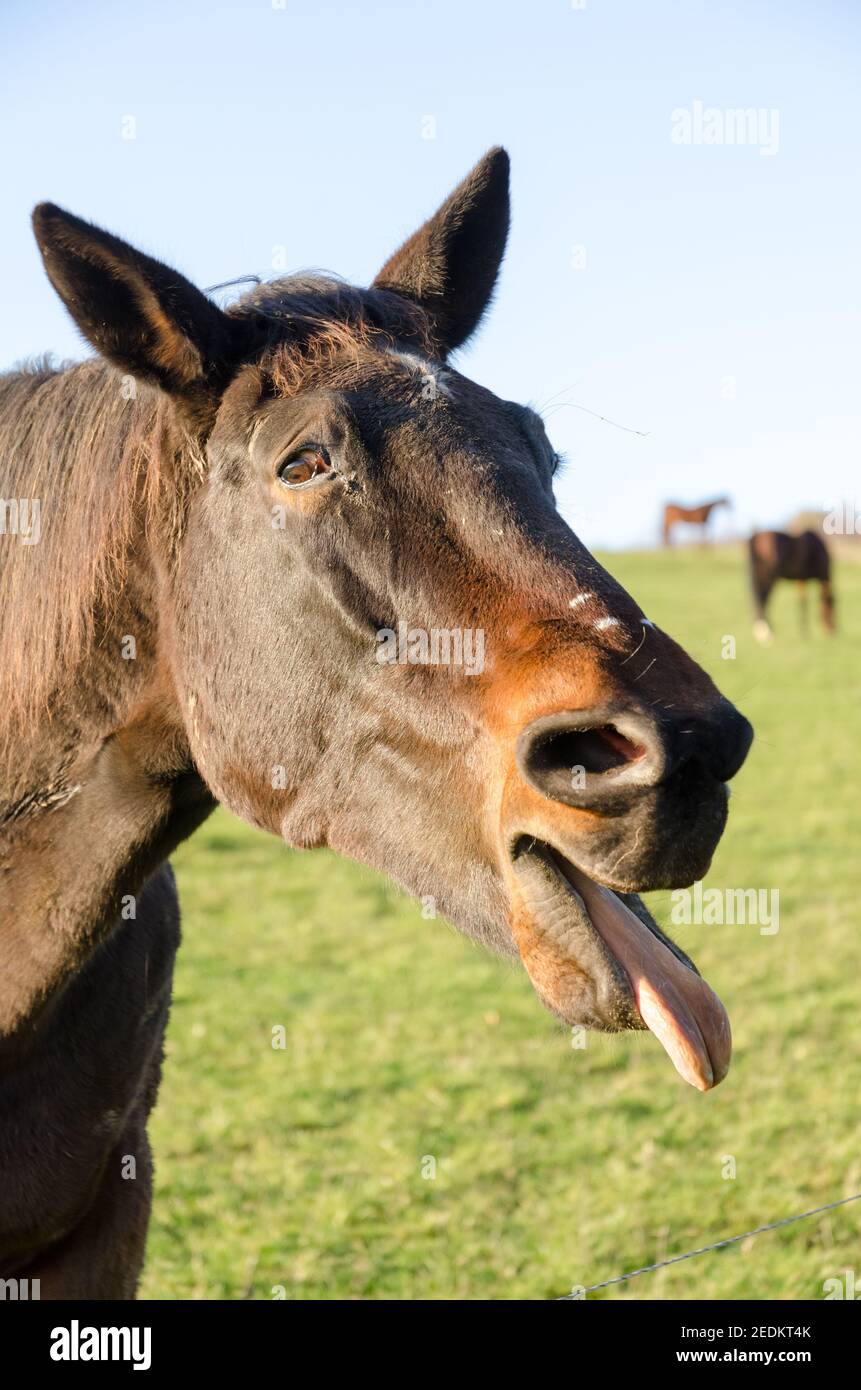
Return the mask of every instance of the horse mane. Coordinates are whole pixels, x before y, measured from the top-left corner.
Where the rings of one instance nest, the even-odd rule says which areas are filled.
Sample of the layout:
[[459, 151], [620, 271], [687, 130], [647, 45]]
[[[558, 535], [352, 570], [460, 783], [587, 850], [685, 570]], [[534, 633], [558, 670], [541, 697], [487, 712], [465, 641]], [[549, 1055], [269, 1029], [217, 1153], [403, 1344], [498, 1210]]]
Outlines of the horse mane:
[[[120, 594], [129, 561], [140, 541], [156, 527], [160, 538], [180, 536], [187, 499], [206, 469], [199, 448], [178, 430], [169, 403], [153, 388], [139, 383], [122, 390], [132, 380], [98, 357], [77, 364], [37, 362], [0, 377], [0, 499], [39, 499], [41, 509], [39, 542], [30, 546], [8, 536], [2, 546], [3, 600], [0, 609], [0, 720], [0, 745], [11, 743], [29, 721], [49, 715], [70, 687], [97, 638], [98, 623]], [[407, 342], [431, 352], [429, 322], [419, 306], [387, 290], [359, 290], [333, 277], [302, 275], [257, 284], [226, 309], [228, 315], [253, 319], [259, 330], [258, 365], [279, 393], [293, 394], [310, 375], [340, 358], [357, 360], [364, 348]], [[191, 468], [174, 466], [179, 452]]]
[[79, 364], [53, 367], [43, 361], [0, 377], [0, 428], [3, 437], [0, 494], [5, 499], [39, 501], [40, 537], [32, 546], [7, 536], [3, 549], [3, 599], [0, 608], [0, 710], [12, 736], [27, 720], [49, 712], [53, 694], [69, 680], [94, 639], [96, 611], [118, 591], [150, 463], [157, 464], [150, 447], [159, 404], [155, 391], [137, 387], [135, 399], [124, 399], [121, 374], [95, 357]]

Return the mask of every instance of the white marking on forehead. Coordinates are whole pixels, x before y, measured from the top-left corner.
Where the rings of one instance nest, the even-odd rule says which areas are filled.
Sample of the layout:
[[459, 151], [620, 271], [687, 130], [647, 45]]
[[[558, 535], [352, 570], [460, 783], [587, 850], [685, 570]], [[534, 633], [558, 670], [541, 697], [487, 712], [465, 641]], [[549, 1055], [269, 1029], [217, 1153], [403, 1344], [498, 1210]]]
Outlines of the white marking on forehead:
[[437, 375], [440, 370], [438, 366], [419, 353], [395, 348], [384, 349], [388, 356], [392, 357], [399, 361], [411, 371], [424, 375]]
[[590, 599], [596, 596], [591, 592], [584, 592], [577, 595], [569, 601], [569, 605], [573, 610], [585, 603]]
[[451, 391], [448, 382], [448, 374], [437, 364], [417, 353], [389, 347], [386, 351], [387, 355], [397, 360], [413, 374], [421, 377], [427, 382], [432, 383], [432, 388], [447, 397], [451, 397]]
[[614, 617], [607, 616], [596, 621], [594, 625], [596, 630], [602, 631], [612, 627], [619, 626], [619, 620]]

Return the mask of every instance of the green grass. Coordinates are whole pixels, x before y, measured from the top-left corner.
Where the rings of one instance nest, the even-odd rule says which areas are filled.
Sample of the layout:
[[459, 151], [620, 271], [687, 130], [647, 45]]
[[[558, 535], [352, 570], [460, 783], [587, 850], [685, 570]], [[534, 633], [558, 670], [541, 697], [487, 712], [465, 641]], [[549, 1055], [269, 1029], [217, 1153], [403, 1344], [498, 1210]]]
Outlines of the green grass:
[[[861, 842], [857, 741], [861, 672], [861, 568], [844, 563], [838, 574], [841, 633], [798, 641], [794, 595], [787, 585], [773, 604], [778, 642], [763, 650], [752, 641], [741, 555], [731, 550], [618, 555], [608, 563], [653, 618], [681, 640], [755, 723], [758, 739], [733, 792], [730, 821], [706, 885], [780, 889], [780, 933], [763, 937], [755, 926], [670, 927], [721, 995], [733, 1021], [736, 1054], [727, 1081], [706, 1097], [684, 1085], [651, 1035], [591, 1036], [581, 1051], [541, 1008], [523, 971], [488, 956], [367, 871], [323, 852], [298, 855], [220, 812], [175, 856], [185, 925], [163, 1086], [152, 1129], [157, 1166], [156, 1198], [142, 1295], [151, 1298], [269, 1298], [279, 1284], [290, 1298], [550, 1298], [861, 1190], [858, 847]], [[820, 1299], [823, 1280], [859, 1267], [860, 1203], [618, 1285], [599, 1297]], [[660, 920], [669, 923], [669, 895], [648, 899]], [[736, 637], [736, 659], [721, 659], [723, 636]], [[272, 1049], [272, 1029], [286, 1029], [286, 1049]], [[736, 1179], [721, 1176], [725, 1154], [735, 1157]], [[436, 1162], [436, 1178], [422, 1176], [427, 1155]]]

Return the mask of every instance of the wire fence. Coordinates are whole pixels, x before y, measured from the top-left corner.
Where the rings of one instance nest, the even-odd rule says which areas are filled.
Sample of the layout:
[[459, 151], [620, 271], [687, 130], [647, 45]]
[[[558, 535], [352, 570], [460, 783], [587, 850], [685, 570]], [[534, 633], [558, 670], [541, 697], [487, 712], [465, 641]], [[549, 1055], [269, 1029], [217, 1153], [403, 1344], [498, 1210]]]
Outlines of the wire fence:
[[623, 1274], [590, 1286], [578, 1287], [577, 1291], [559, 1297], [558, 1301], [581, 1301], [588, 1294], [623, 1283], [674, 1264], [732, 1245], [751, 1237], [786, 1226], [841, 1207], [861, 1199], [861, 1192], [852, 1196], [798, 1214], [765, 1224], [751, 1230]]

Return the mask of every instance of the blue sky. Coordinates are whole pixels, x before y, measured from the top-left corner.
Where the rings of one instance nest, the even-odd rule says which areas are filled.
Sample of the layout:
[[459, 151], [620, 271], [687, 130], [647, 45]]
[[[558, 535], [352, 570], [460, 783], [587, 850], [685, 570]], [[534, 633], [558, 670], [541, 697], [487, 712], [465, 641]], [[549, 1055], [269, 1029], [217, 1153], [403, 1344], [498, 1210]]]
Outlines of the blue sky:
[[[504, 143], [513, 160], [513, 230], [494, 310], [457, 365], [502, 395], [542, 406], [554, 444], [569, 457], [559, 503], [587, 544], [615, 546], [653, 543], [662, 500], [698, 501], [728, 491], [736, 504], [723, 529], [780, 523], [802, 506], [860, 502], [861, 200], [859, 181], [861, 14], [855, 0], [725, 0], [584, 0], [447, 0], [389, 3], [384, 0], [147, 0], [146, 4], [5, 1], [0, 21], [5, 214], [0, 231], [4, 285], [0, 364], [45, 351], [81, 357], [82, 343], [44, 277], [29, 229], [30, 207], [48, 197], [176, 265], [203, 287], [245, 273], [320, 267], [366, 284], [398, 242], [429, 214], [487, 147]], [[673, 114], [699, 102], [720, 112], [747, 107], [763, 112], [760, 144], [676, 143]]]

